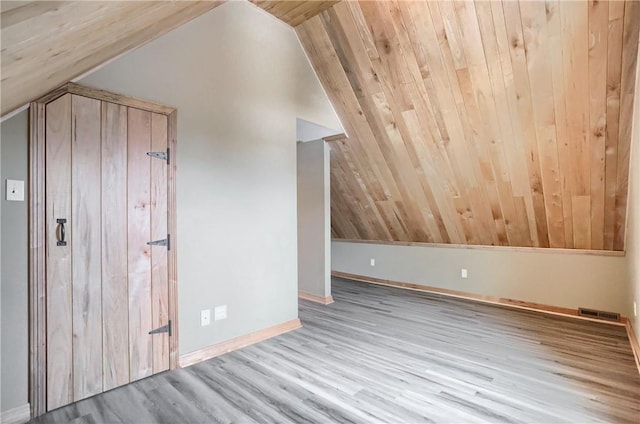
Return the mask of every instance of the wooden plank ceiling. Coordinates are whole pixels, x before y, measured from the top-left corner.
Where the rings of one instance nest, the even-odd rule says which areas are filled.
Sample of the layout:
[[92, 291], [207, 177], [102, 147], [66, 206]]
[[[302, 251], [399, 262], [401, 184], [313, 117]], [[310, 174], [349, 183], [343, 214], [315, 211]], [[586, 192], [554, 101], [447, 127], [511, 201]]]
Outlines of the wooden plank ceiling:
[[[1, 1], [1, 32], [2, 47], [1, 56], [1, 90], [2, 94], [1, 113], [3, 117], [59, 86], [122, 54], [148, 42], [227, 1], [225, 0], [202, 0], [198, 1]], [[290, 25], [294, 26], [332, 6], [338, 1], [273, 1], [251, 0], [257, 5]]]
[[123, 53], [139, 46], [214, 8], [224, 1], [53, 1], [3, 2], [1, 18], [1, 85], [2, 97], [1, 112], [2, 116], [45, 94], [55, 88]]
[[320, 0], [306, 0], [300, 1], [288, 0], [282, 1], [260, 0], [249, 0], [253, 3], [288, 24], [294, 27], [327, 9], [341, 0], [332, 0], [328, 1]]
[[640, 2], [559, 1], [522, 2], [508, 1], [451, 2], [353, 1], [339, 3], [298, 26], [296, 30], [350, 138], [330, 141], [332, 233], [339, 239], [616, 250], [624, 248], [631, 122], [640, 19]]

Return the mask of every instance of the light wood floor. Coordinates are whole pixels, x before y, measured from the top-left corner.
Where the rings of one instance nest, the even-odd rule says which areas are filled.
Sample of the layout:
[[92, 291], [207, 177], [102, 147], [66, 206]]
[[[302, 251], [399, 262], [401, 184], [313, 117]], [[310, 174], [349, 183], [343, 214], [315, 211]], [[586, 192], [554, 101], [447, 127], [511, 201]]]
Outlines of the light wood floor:
[[210, 423], [291, 422], [295, 423], [352, 422], [367, 423], [476, 422], [557, 423], [640, 423], [640, 380], [624, 328], [620, 327], [492, 306], [423, 293], [333, 279], [334, 304], [327, 306], [300, 301], [300, 314], [304, 328], [255, 345], [184, 369], [164, 373], [54, 411], [36, 420], [40, 423]]

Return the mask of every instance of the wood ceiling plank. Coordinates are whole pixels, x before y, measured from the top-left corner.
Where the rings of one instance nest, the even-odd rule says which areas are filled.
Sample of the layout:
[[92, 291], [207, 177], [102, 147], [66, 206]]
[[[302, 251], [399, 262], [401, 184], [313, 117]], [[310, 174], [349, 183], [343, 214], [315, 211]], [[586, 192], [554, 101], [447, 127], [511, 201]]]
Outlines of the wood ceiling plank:
[[261, 0], [249, 0], [254, 4], [286, 23], [294, 27], [299, 25], [322, 12], [330, 8], [334, 5], [340, 2], [340, 0], [327, 0], [299, 1], [287, 0], [283, 1]]
[[[511, 183], [515, 199], [516, 209], [520, 218], [519, 227], [529, 229], [522, 232], [523, 246], [538, 246], [538, 236], [533, 194], [531, 190], [529, 169], [525, 147], [523, 127], [520, 121], [517, 103], [519, 101], [514, 80], [513, 67], [511, 56], [512, 40], [508, 35], [504, 13], [501, 2], [490, 2], [496, 39], [503, 75], [508, 114], [512, 129], [512, 137], [507, 137], [506, 141], [511, 143], [512, 152], [509, 158], [511, 166], [518, 171], [512, 173]], [[525, 208], [520, 207], [522, 201]]]
[[[466, 193], [460, 189], [465, 185], [454, 170], [458, 168], [450, 141], [462, 136], [463, 132], [455, 101], [451, 98], [449, 82], [440, 53], [439, 44], [429, 10], [425, 3], [417, 2], [401, 3], [401, 11], [415, 55], [416, 60], [422, 80], [422, 85], [414, 72], [414, 77], [418, 89], [413, 98], [415, 110], [402, 112], [408, 128], [414, 133], [410, 138], [422, 139], [423, 143], [414, 143], [422, 162], [422, 169], [429, 178], [438, 208], [443, 215], [442, 219], [447, 231], [442, 237], [463, 242], [464, 233], [457, 217], [457, 212], [451, 203], [451, 198], [466, 197]], [[435, 116], [438, 112], [442, 115], [439, 119]]]
[[529, 79], [533, 116], [540, 156], [540, 164], [544, 199], [546, 210], [549, 243], [549, 247], [556, 248], [565, 246], [565, 240], [562, 189], [559, 174], [557, 139], [554, 106], [554, 99], [551, 64], [546, 58], [548, 54], [546, 47], [549, 43], [546, 7], [543, 2], [522, 2], [520, 8]]
[[608, 3], [591, 0], [589, 6], [589, 92], [590, 99], [589, 110], [589, 131], [591, 179], [590, 183], [591, 191], [591, 248], [599, 250], [604, 248], [605, 185], [604, 178], [606, 170], [605, 163], [607, 108], [607, 69], [608, 47], [609, 7]]
[[549, 234], [547, 224], [546, 207], [541, 172], [540, 161], [531, 96], [531, 92], [521, 19], [520, 7], [518, 2], [503, 2], [505, 22], [510, 42], [510, 51], [513, 70], [514, 87], [517, 101], [516, 106], [521, 126], [523, 146], [527, 157], [527, 167], [529, 174], [529, 184], [532, 194], [535, 217], [534, 227], [536, 230], [536, 238], [533, 245], [539, 247], [549, 247]]
[[[590, 206], [586, 207], [583, 196], [590, 196], [590, 173], [589, 120], [589, 92], [588, 69], [588, 2], [564, 2], [560, 1], [560, 8], [564, 65], [565, 69], [565, 96], [569, 152], [569, 183], [573, 197], [572, 206], [572, 216], [574, 240], [574, 248], [589, 249], [591, 244], [590, 234], [588, 240], [584, 232], [586, 227], [590, 227]], [[575, 209], [576, 204], [580, 204], [580, 209]]]
[[616, 218], [614, 230], [614, 250], [623, 250], [625, 241], [627, 199], [628, 193], [629, 167], [633, 106], [635, 87], [639, 33], [638, 26], [640, 22], [640, 2], [630, 1], [625, 4], [621, 74], [621, 87], [618, 146], [617, 158], [618, 164], [617, 168], [616, 201], [615, 205], [616, 213]]
[[599, 249], [620, 248], [626, 201], [631, 84], [637, 49], [637, 32], [640, 20], [627, 15], [633, 6], [620, 7], [620, 3], [518, 2], [404, 2], [396, 0], [386, 2], [344, 1], [295, 28], [350, 138], [332, 141], [332, 235], [340, 239], [423, 240], [449, 243]]
[[499, 47], [490, 2], [476, 2], [476, 12], [486, 57], [486, 62], [495, 110], [495, 117], [499, 128], [500, 142], [491, 143], [492, 156], [497, 157], [496, 162], [500, 164], [496, 177], [508, 239], [508, 244], [525, 245], [529, 239], [528, 232], [523, 224], [527, 219], [526, 215], [520, 217], [516, 210], [514, 195], [514, 188], [511, 181], [517, 182], [517, 180], [526, 181], [527, 177], [523, 167], [518, 165], [514, 159], [518, 157], [516, 148], [514, 144], [514, 133], [510, 117], [501, 53]]
[[550, 60], [553, 91], [555, 127], [558, 153], [559, 174], [562, 190], [562, 206], [564, 225], [564, 237], [565, 247], [572, 248], [574, 244], [573, 240], [572, 207], [572, 186], [571, 179], [572, 159], [569, 143], [567, 123], [565, 80], [565, 69], [564, 65], [561, 20], [558, 0], [547, 0], [545, 4], [548, 24], [548, 53]]
[[[465, 53], [469, 66], [471, 80], [474, 88], [475, 106], [475, 114], [481, 129], [480, 146], [480, 151], [484, 161], [483, 170], [484, 190], [490, 200], [491, 216], [497, 228], [498, 242], [495, 244], [504, 245], [510, 244], [505, 223], [515, 221], [515, 215], [512, 193], [503, 190], [509, 187], [499, 183], [503, 180], [509, 181], [510, 176], [504, 155], [503, 137], [501, 132], [492, 81], [490, 77], [487, 53], [491, 48], [492, 40], [488, 33], [486, 39], [482, 37], [478, 15], [475, 4], [471, 3], [457, 3], [456, 10], [464, 38], [469, 41], [464, 43]], [[483, 22], [490, 23], [490, 19], [485, 18]], [[491, 33], [491, 26], [485, 31]], [[491, 13], [488, 8], [484, 13]]]
[[[456, 191], [451, 200], [455, 218], [460, 221], [461, 237], [465, 243], [480, 243], [477, 231], [472, 223], [471, 206], [469, 195], [469, 188], [477, 186], [478, 182], [471, 160], [467, 141], [471, 142], [472, 134], [465, 108], [463, 97], [456, 71], [454, 59], [445, 27], [438, 3], [427, 3], [433, 26], [433, 31], [436, 35], [436, 41], [423, 43], [426, 49], [429, 62], [431, 66], [438, 65], [441, 59], [443, 67], [430, 72], [431, 79], [436, 87], [436, 95], [429, 98], [431, 105], [428, 112], [430, 115], [434, 109], [441, 109], [444, 113], [443, 117], [446, 121], [446, 133], [442, 134], [439, 128], [433, 130], [437, 140], [442, 140], [456, 183]], [[424, 125], [433, 129], [434, 125], [427, 120]], [[434, 46], [430, 51], [429, 46]]]
[[117, 56], [143, 44], [192, 19], [216, 7], [222, 1], [148, 2], [70, 1], [59, 3], [35, 2], [3, 12], [1, 35], [3, 41], [2, 60], [2, 117], [30, 101]]
[[620, 99], [621, 68], [622, 64], [624, 11], [625, 2], [609, 2], [608, 60], [607, 65], [606, 133], [605, 148], [605, 174], [604, 179], [605, 183], [604, 220], [604, 249], [613, 250], [615, 229], [616, 211], [617, 171], [618, 160], [617, 156], [619, 133]]

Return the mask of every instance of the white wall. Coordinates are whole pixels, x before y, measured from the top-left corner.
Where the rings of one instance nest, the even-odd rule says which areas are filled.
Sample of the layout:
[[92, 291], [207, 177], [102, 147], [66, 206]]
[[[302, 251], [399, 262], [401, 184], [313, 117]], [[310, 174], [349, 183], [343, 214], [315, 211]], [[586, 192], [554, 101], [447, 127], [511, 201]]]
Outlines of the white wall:
[[331, 296], [330, 277], [331, 266], [330, 221], [330, 201], [329, 148], [323, 140], [317, 140], [297, 144], [298, 208], [298, 290], [323, 297]]
[[[348, 273], [449, 289], [484, 295], [502, 297], [569, 308], [585, 307], [629, 314], [626, 260], [625, 256], [600, 256], [575, 253], [556, 253], [542, 249], [538, 251], [514, 250], [506, 248], [477, 249], [467, 248], [410, 246], [339, 242], [333, 241], [332, 246], [332, 270]], [[461, 268], [468, 269], [468, 279], [461, 279]], [[375, 267], [370, 266], [370, 258], [375, 258]]]
[[[180, 354], [184, 353], [297, 318], [296, 121], [298, 117], [332, 128], [341, 127], [306, 57], [293, 29], [247, 2], [229, 2], [108, 65], [78, 82], [85, 84], [178, 107], [177, 197]], [[2, 411], [21, 405], [27, 401], [26, 342], [26, 268], [17, 260], [10, 279], [2, 269]], [[4, 178], [5, 163], [11, 163], [19, 173], [26, 175], [26, 113], [2, 122], [2, 170]], [[26, 207], [16, 214], [16, 222], [2, 203], [2, 263], [10, 261], [8, 245], [14, 258], [27, 258]], [[228, 319], [202, 328], [199, 324], [199, 310], [223, 304], [228, 305]], [[4, 132], [16, 127], [20, 135], [11, 141], [12, 150], [5, 147]], [[15, 332], [5, 331], [5, 323], [15, 328]], [[15, 226], [15, 231], [5, 232], [6, 226]]]

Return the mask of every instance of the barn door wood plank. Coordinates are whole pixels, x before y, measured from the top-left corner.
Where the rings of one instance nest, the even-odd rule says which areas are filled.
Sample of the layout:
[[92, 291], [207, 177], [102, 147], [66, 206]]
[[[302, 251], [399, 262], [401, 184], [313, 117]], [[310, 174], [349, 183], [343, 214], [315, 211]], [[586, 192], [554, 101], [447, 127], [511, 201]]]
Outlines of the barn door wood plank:
[[[152, 311], [153, 329], [158, 328], [168, 324], [169, 319], [168, 308], [168, 299], [169, 295], [167, 266], [168, 252], [166, 246], [151, 246], [151, 279]], [[168, 233], [167, 218], [167, 187], [168, 166], [167, 161], [159, 159], [151, 159], [151, 240], [158, 240], [166, 238]], [[169, 370], [169, 333], [153, 334], [153, 373]], [[167, 151], [167, 116], [153, 113], [151, 120], [151, 149], [155, 152]]]
[[73, 402], [72, 309], [71, 262], [71, 246], [70, 242], [65, 246], [57, 246], [58, 237], [61, 236], [55, 219], [67, 219], [65, 239], [72, 240], [71, 220], [71, 95], [66, 95], [50, 103], [46, 107], [46, 230], [46, 305], [47, 317], [46, 333], [48, 365], [46, 369], [47, 394], [46, 407], [48, 411]]
[[150, 158], [145, 154], [151, 150], [151, 113], [133, 108], [128, 108], [128, 187], [127, 191], [128, 201], [128, 262], [129, 284], [129, 320], [130, 380], [134, 381], [153, 374], [152, 347], [152, 337], [147, 333], [153, 329], [151, 295], [151, 246], [145, 244], [151, 240], [150, 221]]
[[104, 391], [129, 383], [129, 352], [127, 250], [127, 107], [107, 102], [102, 102], [102, 238], [102, 268], [103, 290], [102, 296], [103, 314], [103, 377]]
[[72, 146], [71, 161], [72, 185], [71, 189], [72, 205], [72, 213], [71, 220], [74, 232], [74, 238], [71, 243], [72, 258], [73, 312], [73, 361], [74, 401], [94, 395], [103, 391], [102, 378], [102, 268], [101, 239], [101, 201], [99, 188], [101, 179], [101, 101], [74, 95], [72, 99]]

